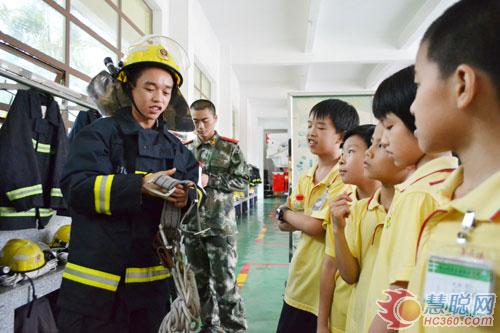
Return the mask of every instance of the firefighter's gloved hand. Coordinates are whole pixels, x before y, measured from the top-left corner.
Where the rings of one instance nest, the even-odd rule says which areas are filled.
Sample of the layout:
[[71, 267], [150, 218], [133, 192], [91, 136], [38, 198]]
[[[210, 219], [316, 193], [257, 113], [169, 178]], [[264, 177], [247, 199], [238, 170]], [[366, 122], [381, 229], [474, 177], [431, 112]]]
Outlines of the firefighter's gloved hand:
[[162, 187], [154, 183], [154, 179], [155, 180], [162, 175], [172, 176], [176, 171], [175, 167], [172, 169], [148, 174], [143, 177], [141, 191], [142, 189], [143, 194], [150, 196], [155, 197], [161, 198], [166, 200], [171, 194], [169, 190]]

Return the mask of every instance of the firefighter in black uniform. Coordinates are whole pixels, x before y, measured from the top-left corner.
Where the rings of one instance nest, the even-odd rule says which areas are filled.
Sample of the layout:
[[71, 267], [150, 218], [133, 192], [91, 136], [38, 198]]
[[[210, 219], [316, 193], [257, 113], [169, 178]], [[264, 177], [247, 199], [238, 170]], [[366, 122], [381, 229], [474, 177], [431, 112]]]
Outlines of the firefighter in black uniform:
[[[167, 279], [170, 275], [168, 269], [162, 266], [153, 244], [158, 228], [164, 200], [152, 196], [147, 188], [157, 186], [147, 182], [160, 173], [171, 175], [176, 179], [198, 181], [198, 164], [192, 155], [175, 136], [168, 131], [161, 115], [171, 101], [172, 92], [182, 84], [180, 69], [171, 53], [172, 49], [180, 46], [166, 37], [147, 36], [130, 48], [118, 78], [131, 98], [132, 106], [120, 109], [110, 117], [97, 120], [79, 132], [70, 149], [70, 155], [62, 180], [63, 193], [69, 204], [72, 223], [68, 262], [65, 269], [58, 303], [62, 308], [57, 323], [61, 332], [157, 332], [161, 321], [169, 310], [169, 296]], [[179, 184], [174, 193], [168, 200], [178, 208], [188, 208], [191, 190]]]

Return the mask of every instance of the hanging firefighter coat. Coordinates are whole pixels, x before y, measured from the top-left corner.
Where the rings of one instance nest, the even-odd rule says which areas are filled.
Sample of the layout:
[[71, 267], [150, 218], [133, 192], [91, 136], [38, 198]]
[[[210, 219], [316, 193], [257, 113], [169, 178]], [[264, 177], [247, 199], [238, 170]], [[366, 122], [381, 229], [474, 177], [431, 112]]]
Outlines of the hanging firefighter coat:
[[166, 125], [160, 118], [156, 129], [144, 129], [134, 120], [128, 107], [111, 117], [100, 119], [81, 130], [71, 145], [70, 154], [62, 182], [63, 192], [69, 204], [72, 223], [68, 262], [65, 269], [58, 303], [68, 310], [99, 318], [110, 318], [119, 291], [120, 300], [125, 302], [130, 310], [142, 308], [152, 304], [166, 305], [168, 297], [166, 278], [170, 276], [169, 271], [162, 266], [152, 243], [160, 222], [163, 200], [142, 195], [141, 190], [143, 174], [176, 168], [175, 179], [198, 181], [198, 164], [192, 155], [175, 136], [168, 132]]
[[52, 97], [41, 93], [35, 90], [19, 90], [10, 108], [7, 119], [0, 130], [0, 230], [11, 230], [44, 227], [57, 208], [61, 209], [66, 207], [59, 184], [63, 167], [66, 161], [68, 146], [65, 127], [57, 103]]
[[78, 132], [82, 130], [84, 127], [101, 118], [102, 117], [100, 113], [98, 111], [94, 110], [89, 110], [87, 111], [80, 111], [77, 116], [74, 122], [70, 132], [68, 135], [69, 142], [72, 142], [76, 136]]

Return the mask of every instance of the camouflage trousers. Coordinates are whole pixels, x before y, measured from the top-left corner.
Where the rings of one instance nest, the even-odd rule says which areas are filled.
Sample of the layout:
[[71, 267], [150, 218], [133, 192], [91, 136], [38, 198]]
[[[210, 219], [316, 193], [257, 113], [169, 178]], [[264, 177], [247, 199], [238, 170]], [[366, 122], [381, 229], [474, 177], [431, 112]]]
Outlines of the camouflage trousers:
[[185, 244], [186, 254], [195, 274], [201, 306], [202, 332], [242, 332], [246, 330], [246, 322], [242, 299], [239, 293], [239, 289], [236, 283], [236, 277], [235, 272], [237, 260], [236, 245], [234, 237], [230, 236], [210, 236], [206, 237], [185, 237]]

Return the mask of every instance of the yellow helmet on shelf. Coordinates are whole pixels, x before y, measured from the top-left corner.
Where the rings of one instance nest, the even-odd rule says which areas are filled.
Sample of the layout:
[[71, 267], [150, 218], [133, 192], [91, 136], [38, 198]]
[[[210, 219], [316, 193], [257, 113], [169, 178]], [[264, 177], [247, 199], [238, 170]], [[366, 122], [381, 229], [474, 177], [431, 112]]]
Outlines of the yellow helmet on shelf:
[[45, 259], [44, 254], [38, 244], [32, 241], [23, 239], [10, 239], [4, 246], [0, 252], [0, 265], [10, 267], [11, 271], [16, 272], [27, 272], [39, 269], [40, 268], [45, 265]]
[[123, 67], [119, 70], [118, 81], [127, 82], [126, 70], [138, 66], [142, 66], [149, 65], [166, 69], [174, 74], [177, 85], [180, 87], [184, 81], [181, 73], [186, 71], [189, 65], [189, 61], [185, 50], [174, 40], [165, 36], [155, 35], [145, 35], [129, 47], [123, 59]]
[[49, 247], [52, 248], [56, 248], [67, 247], [69, 243], [70, 239], [71, 224], [66, 224], [61, 226], [60, 226], [54, 235], [51, 242], [49, 243]]

